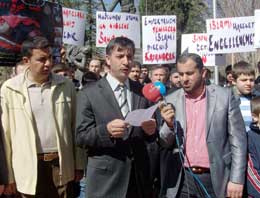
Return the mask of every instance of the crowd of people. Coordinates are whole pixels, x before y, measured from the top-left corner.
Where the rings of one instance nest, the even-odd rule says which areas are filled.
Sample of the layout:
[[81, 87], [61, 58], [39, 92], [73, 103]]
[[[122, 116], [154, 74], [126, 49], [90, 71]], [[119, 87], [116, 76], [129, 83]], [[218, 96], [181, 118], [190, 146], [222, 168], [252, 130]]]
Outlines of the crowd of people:
[[[66, 63], [65, 58], [60, 63], [54, 64], [52, 60], [51, 45], [45, 37], [37, 36], [23, 42], [21, 49], [22, 60], [15, 66], [13, 76], [1, 85], [1, 120], [0, 157], [0, 197], [39, 198], [176, 198], [221, 198], [260, 197], [260, 98], [257, 90], [255, 68], [243, 60], [226, 68], [227, 83], [222, 87], [209, 82], [209, 71], [205, 68], [200, 55], [189, 53], [182, 54], [174, 67], [162, 65], [146, 66], [134, 60], [135, 46], [132, 40], [124, 37], [117, 37], [111, 40], [107, 46], [104, 61], [97, 58], [92, 59], [78, 78], [78, 69]], [[161, 81], [166, 86], [167, 94], [158, 104], [154, 104], [143, 96], [142, 89], [145, 84]], [[125, 119], [128, 113], [137, 109], [145, 109], [153, 105], [158, 105], [153, 118], [145, 121], [139, 126], [131, 126]]]

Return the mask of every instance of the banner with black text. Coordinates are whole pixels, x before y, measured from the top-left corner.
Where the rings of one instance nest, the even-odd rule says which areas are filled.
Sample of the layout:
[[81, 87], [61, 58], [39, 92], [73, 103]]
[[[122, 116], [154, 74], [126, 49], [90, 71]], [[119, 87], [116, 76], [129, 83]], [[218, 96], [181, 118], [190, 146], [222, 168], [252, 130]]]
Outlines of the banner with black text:
[[236, 53], [241, 52], [248, 52], [255, 51], [254, 46], [254, 40], [255, 30], [254, 28], [255, 24], [254, 20], [254, 16], [247, 17], [222, 18], [210, 19], [206, 20], [207, 27], [208, 41], [208, 47], [209, 53], [214, 54]]
[[176, 16], [172, 15], [166, 16], [142, 16], [142, 32], [143, 60], [143, 64], [161, 64], [176, 63], [176, 42], [177, 40], [176, 36], [177, 26]]

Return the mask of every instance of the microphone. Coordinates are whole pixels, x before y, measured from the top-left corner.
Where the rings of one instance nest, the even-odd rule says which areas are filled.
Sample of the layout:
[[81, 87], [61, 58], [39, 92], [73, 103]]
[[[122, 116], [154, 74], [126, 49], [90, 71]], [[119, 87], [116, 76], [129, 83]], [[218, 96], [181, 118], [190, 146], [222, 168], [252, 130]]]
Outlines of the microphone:
[[167, 102], [165, 98], [166, 92], [166, 87], [162, 82], [158, 81], [157, 81], [153, 83], [149, 83], [143, 86], [142, 92], [145, 98], [150, 101], [154, 103], [156, 103], [160, 101], [162, 101], [161, 105], [163, 106], [159, 107], [160, 108], [165, 105], [171, 105], [171, 106], [174, 111], [176, 110], [174, 105], [170, 103]]
[[166, 94], [166, 88], [164, 84], [162, 82], [158, 81], [157, 82], [151, 83], [146, 84], [143, 88], [142, 91], [143, 94], [146, 99], [154, 103], [158, 102], [159, 100], [164, 99], [164, 97]]

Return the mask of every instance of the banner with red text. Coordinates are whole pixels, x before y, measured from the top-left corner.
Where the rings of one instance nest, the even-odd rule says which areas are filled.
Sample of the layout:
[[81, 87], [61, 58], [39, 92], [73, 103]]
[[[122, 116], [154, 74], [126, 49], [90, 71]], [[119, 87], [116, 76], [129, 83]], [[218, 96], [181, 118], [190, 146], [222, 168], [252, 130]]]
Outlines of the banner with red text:
[[193, 34], [182, 34], [181, 43], [181, 52], [194, 53], [199, 54], [201, 57], [203, 61], [204, 66], [210, 66], [221, 65], [225, 65], [225, 56], [221, 54], [208, 54], [208, 35], [205, 33], [195, 33]]
[[206, 20], [207, 26], [207, 32], [209, 40], [208, 43], [208, 47], [209, 53], [216, 54], [232, 53], [241, 52], [246, 52], [255, 51], [254, 46], [254, 19], [253, 15], [248, 17], [244, 17], [224, 18], [210, 19]]
[[176, 63], [176, 39], [177, 41], [176, 34], [176, 16], [171, 15], [167, 16], [142, 16], [142, 29], [143, 59], [143, 64], [161, 64]]
[[255, 11], [255, 37], [254, 44], [255, 48], [260, 48], [260, 9], [256, 10]]
[[130, 14], [126, 13], [108, 12], [97, 12], [96, 15], [96, 46], [99, 47], [106, 47], [110, 40], [116, 37], [123, 36], [128, 38], [134, 41], [135, 45], [136, 48], [140, 48], [140, 28], [139, 15]]
[[63, 17], [63, 43], [80, 46], [83, 46], [84, 44], [85, 33], [86, 19], [86, 13], [82, 11], [62, 7]]

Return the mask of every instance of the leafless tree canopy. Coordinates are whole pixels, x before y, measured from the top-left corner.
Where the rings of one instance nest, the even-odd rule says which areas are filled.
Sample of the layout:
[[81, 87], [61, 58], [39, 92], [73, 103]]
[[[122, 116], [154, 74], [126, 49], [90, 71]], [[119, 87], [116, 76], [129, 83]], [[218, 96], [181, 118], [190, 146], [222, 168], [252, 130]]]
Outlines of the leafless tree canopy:
[[232, 17], [249, 16], [253, 16], [254, 14], [254, 10], [256, 9], [260, 9], [260, 1], [258, 0], [218, 0], [218, 5], [222, 13], [225, 17]]

